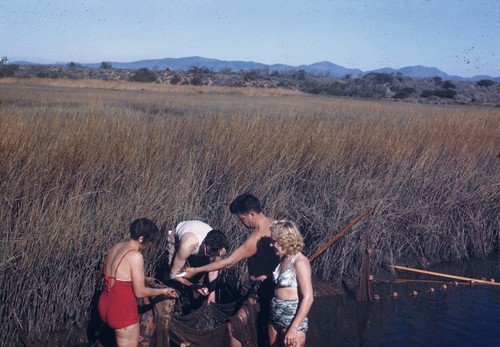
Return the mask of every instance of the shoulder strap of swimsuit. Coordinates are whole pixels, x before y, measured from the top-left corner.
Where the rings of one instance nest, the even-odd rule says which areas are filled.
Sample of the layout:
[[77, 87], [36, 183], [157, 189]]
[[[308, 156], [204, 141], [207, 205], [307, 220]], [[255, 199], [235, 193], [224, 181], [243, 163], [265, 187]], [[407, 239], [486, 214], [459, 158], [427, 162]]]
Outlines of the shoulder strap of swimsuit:
[[108, 253], [105, 258], [103, 265], [103, 273], [105, 277], [107, 276], [106, 271], [106, 266], [109, 255], [109, 253]]
[[293, 273], [293, 268], [295, 263], [296, 257], [298, 253], [294, 255], [293, 255], [289, 265], [288, 269], [291, 269]]
[[121, 258], [115, 270], [114, 277], [112, 278], [116, 279], [116, 277], [117, 271], [121, 263], [124, 258], [129, 252], [134, 251], [134, 249], [129, 249], [128, 251], [124, 253], [124, 254]]

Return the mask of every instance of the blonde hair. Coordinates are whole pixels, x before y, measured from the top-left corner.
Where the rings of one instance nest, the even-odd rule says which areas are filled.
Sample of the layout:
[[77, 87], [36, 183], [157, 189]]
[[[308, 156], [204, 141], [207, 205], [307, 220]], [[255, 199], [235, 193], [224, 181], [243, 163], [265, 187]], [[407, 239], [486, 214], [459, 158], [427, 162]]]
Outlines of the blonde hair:
[[302, 251], [304, 244], [303, 238], [297, 226], [293, 221], [285, 220], [280, 220], [272, 223], [270, 227], [271, 232], [275, 236], [276, 240], [283, 249], [284, 250], [292, 255], [294, 255]]

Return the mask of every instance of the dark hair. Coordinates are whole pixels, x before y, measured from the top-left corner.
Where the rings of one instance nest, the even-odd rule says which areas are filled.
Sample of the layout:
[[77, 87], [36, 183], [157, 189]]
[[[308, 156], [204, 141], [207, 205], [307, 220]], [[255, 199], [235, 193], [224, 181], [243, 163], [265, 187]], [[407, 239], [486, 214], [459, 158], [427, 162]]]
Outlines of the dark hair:
[[225, 234], [222, 232], [218, 230], [211, 230], [207, 235], [204, 240], [203, 242], [209, 247], [209, 255], [217, 255], [223, 247], [227, 250], [229, 249], [229, 243], [227, 238]]
[[141, 218], [133, 221], [130, 225], [130, 237], [134, 240], [138, 240], [142, 236], [144, 240], [143, 243], [154, 242], [159, 239], [159, 230], [156, 224], [152, 220], [145, 218]]
[[243, 214], [251, 212], [261, 213], [261, 205], [259, 199], [253, 195], [249, 193], [245, 193], [238, 196], [231, 202], [230, 207], [230, 212], [233, 214]]

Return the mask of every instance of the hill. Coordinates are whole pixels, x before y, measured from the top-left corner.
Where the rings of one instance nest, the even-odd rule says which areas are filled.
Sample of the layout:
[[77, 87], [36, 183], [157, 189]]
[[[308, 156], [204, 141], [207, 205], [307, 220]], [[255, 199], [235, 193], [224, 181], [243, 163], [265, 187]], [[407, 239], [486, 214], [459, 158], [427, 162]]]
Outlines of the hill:
[[[470, 80], [477, 81], [483, 79], [490, 79], [500, 83], [500, 76], [487, 76], [483, 75], [466, 78], [454, 75], [450, 75], [434, 67], [416, 66], [410, 66], [397, 69], [387, 67], [374, 70], [365, 71], [355, 68], [347, 68], [328, 61], [319, 62], [294, 66], [283, 64], [276, 64], [268, 65], [261, 63], [250, 61], [228, 61], [202, 57], [198, 56], [191, 57], [151, 59], [142, 60], [131, 62], [108, 62], [115, 68], [136, 70], [142, 68], [146, 68], [154, 70], [182, 70], [187, 71], [193, 67], [197, 67], [210, 70], [215, 72], [228, 71], [241, 71], [260, 70], [264, 69], [270, 72], [296, 72], [302, 70], [309, 74], [336, 77], [344, 77], [348, 75], [352, 77], [359, 77], [371, 73], [386, 73], [414, 78], [426, 78], [439, 77], [443, 79], [456, 81], [461, 80]], [[88, 63], [79, 65], [95, 68], [100, 67], [102, 63]], [[33, 63], [23, 61], [21, 62], [14, 62], [11, 64], [26, 65], [32, 65]], [[55, 65], [65, 65], [68, 63], [63, 63]]]

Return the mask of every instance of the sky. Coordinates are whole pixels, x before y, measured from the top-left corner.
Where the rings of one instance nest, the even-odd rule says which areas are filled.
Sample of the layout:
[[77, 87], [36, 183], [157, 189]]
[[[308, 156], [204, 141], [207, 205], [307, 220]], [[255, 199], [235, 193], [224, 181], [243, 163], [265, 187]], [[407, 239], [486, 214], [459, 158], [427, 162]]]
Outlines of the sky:
[[398, 68], [418, 65], [437, 68], [448, 74], [469, 77], [479, 75], [500, 76], [500, 0], [219, 0], [0, 0], [0, 56], [6, 56], [11, 63], [20, 60], [43, 64], [70, 62], [82, 63], [118, 62], [130, 62], [147, 59], [176, 58], [194, 56], [224, 60], [252, 61], [267, 64], [281, 63], [294, 66], [326, 61], [348, 68], [357, 68], [366, 71], [387, 67]]

